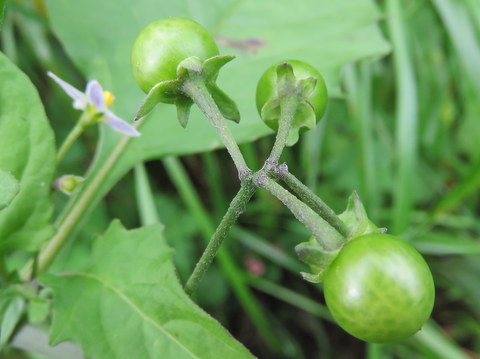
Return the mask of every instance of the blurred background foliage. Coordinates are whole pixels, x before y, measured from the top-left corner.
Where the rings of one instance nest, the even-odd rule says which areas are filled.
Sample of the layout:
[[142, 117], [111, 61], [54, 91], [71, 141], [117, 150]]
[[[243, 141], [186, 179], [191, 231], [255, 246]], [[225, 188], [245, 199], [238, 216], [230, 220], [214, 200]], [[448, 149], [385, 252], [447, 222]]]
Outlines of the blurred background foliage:
[[[348, 194], [357, 189], [373, 222], [410, 242], [424, 254], [434, 274], [438, 294], [432, 319], [418, 335], [402, 344], [368, 345], [348, 335], [333, 323], [324, 304], [321, 287], [302, 281], [298, 273], [306, 268], [296, 259], [293, 247], [307, 238], [308, 233], [279, 202], [265, 192], [259, 192], [223, 247], [219, 260], [209, 271], [194, 299], [260, 358], [443, 358], [447, 359], [480, 358], [480, 225], [479, 218], [480, 154], [480, 3], [476, 0], [419, 0], [337, 1], [322, 13], [326, 29], [342, 29], [350, 41], [335, 49], [336, 31], [312, 34], [307, 15], [315, 16], [314, 1], [298, 1], [293, 10], [283, 2], [215, 1], [155, 2], [156, 10], [152, 12], [152, 2], [76, 1], [10, 0], [7, 4], [0, 37], [2, 51], [29, 76], [39, 90], [58, 140], [64, 139], [78, 115], [62, 91], [45, 77], [49, 69], [82, 89], [87, 78], [97, 78], [117, 95], [116, 111], [130, 119], [142, 96], [129, 74], [121, 73], [129, 60], [124, 58], [137, 31], [154, 18], [170, 15], [189, 16], [201, 22], [215, 34], [223, 52], [238, 55], [237, 63], [222, 71], [220, 82], [238, 103], [245, 122], [235, 132], [250, 167], [258, 170], [274, 142], [267, 127], [259, 121], [254, 105], [254, 85], [264, 68], [288, 55], [310, 62], [325, 73], [332, 95], [327, 113], [314, 132], [305, 133], [298, 144], [282, 156], [292, 171], [339, 213], [345, 208]], [[227, 155], [211, 131], [197, 113], [186, 133], [175, 122], [172, 109], [162, 107], [154, 114], [158, 128], [145, 128], [145, 143], [131, 151], [105, 185], [91, 214], [84, 219], [75, 239], [63, 251], [50, 271], [79, 268], [88, 261], [92, 235], [103, 232], [112, 218], [119, 218], [129, 228], [141, 225], [136, 205], [145, 179], [150, 181], [158, 214], [165, 226], [166, 239], [175, 250], [174, 259], [180, 280], [185, 281], [238, 186], [235, 170]], [[95, 156], [98, 130], [90, 129], [71, 151], [59, 172], [82, 174]], [[102, 130], [102, 140], [95, 161], [99, 162], [116, 138]], [[63, 194], [52, 195], [58, 211], [67, 201]], [[37, 357], [11, 350], [4, 358]], [[350, 30], [347, 25], [353, 15], [360, 22]], [[149, 161], [123, 176], [139, 160]], [[292, 14], [292, 23], [277, 22]], [[378, 27], [370, 24], [379, 19]]]

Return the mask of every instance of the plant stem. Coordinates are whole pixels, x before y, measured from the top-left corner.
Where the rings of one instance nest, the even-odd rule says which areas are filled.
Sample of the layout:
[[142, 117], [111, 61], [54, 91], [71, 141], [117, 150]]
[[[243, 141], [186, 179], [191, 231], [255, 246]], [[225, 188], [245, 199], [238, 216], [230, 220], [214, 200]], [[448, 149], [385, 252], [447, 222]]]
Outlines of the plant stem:
[[[51, 239], [41, 251], [38, 256], [35, 268], [33, 260], [29, 261], [21, 271], [20, 274], [21, 279], [25, 281], [30, 280], [33, 274], [37, 275], [43, 272], [51, 263], [82, 216], [86, 210], [90, 202], [106, 177], [130, 141], [131, 137], [124, 135], [120, 139], [115, 147], [86, 189], [79, 193], [80, 198], [71, 198], [74, 203], [72, 208], [61, 220], [58, 224], [57, 231]], [[140, 127], [144, 119], [140, 119], [136, 124], [136, 128]]]
[[332, 251], [337, 249], [344, 243], [344, 238], [329, 224], [308, 206], [272, 179], [263, 173], [259, 172], [254, 176], [254, 181], [257, 186], [264, 188], [274, 195], [278, 199], [290, 210], [299, 221], [303, 223], [319, 243], [328, 251]]
[[290, 173], [286, 167], [282, 165], [276, 173], [281, 180], [305, 203], [344, 237], [348, 237], [349, 233], [349, 229], [341, 219], [337, 216], [333, 210], [305, 185], [298, 179], [294, 175]]
[[77, 139], [82, 133], [83, 132], [85, 127], [83, 122], [82, 119], [84, 115], [80, 118], [65, 139], [59, 149], [56, 156], [56, 161], [57, 165], [60, 163], [66, 153]]
[[232, 226], [238, 218], [245, 210], [247, 204], [253, 195], [256, 189], [251, 180], [247, 180], [242, 183], [240, 190], [232, 200], [228, 209], [210, 240], [205, 250], [197, 263], [193, 272], [187, 282], [184, 289], [187, 294], [194, 292], [203, 276], [215, 257], [222, 243]]
[[285, 147], [289, 132], [297, 110], [298, 104], [298, 99], [294, 96], [290, 95], [281, 98], [280, 103], [280, 113], [279, 126], [274, 145], [267, 161], [267, 163], [275, 167], [278, 163], [280, 157]]
[[[263, 310], [245, 281], [244, 271], [237, 264], [231, 254], [224, 246], [218, 252], [218, 262], [220, 267], [240, 304], [254, 324], [259, 334], [272, 351], [277, 351], [280, 346], [278, 338], [269, 322], [266, 314]], [[207, 243], [209, 242], [215, 229], [213, 225], [211, 216], [203, 206], [191, 181], [177, 158], [173, 157], [166, 157], [163, 162], [172, 181], [178, 189], [180, 196], [183, 200], [199, 226], [202, 236]]]
[[230, 130], [226, 125], [223, 117], [220, 111], [201, 78], [193, 77], [184, 82], [183, 89], [184, 93], [190, 97], [197, 105], [209, 120], [224, 144], [232, 159], [237, 169], [240, 179], [243, 179], [248, 176], [251, 172], [247, 165], [239, 148]]

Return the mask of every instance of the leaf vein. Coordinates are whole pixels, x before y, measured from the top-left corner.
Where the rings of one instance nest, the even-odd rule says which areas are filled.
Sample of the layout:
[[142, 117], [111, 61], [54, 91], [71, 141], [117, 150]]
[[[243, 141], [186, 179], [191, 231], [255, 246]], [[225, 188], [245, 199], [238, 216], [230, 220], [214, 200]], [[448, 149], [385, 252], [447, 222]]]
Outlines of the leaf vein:
[[107, 288], [111, 290], [117, 295], [128, 305], [137, 313], [139, 314], [142, 319], [150, 323], [168, 337], [175, 343], [183, 350], [193, 358], [198, 359], [202, 359], [193, 353], [182, 343], [174, 336], [170, 334], [167, 330], [141, 310], [131, 299], [120, 290], [100, 277], [96, 275], [87, 273], [75, 272], [63, 274], [66, 276], [77, 276], [84, 277], [95, 280]]

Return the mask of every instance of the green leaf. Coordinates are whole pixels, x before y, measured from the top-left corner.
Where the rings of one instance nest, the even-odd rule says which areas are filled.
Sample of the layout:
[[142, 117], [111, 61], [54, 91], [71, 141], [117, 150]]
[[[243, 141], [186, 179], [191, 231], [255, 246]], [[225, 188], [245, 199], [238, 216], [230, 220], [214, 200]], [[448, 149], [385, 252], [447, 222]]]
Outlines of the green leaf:
[[55, 151], [53, 134], [46, 117], [38, 94], [29, 79], [2, 54], [0, 54], [0, 115], [0, 168], [14, 176], [19, 182], [20, 190], [9, 206], [0, 212], [0, 254], [8, 250], [18, 249], [35, 250], [39, 244], [50, 236], [53, 231], [49, 222], [52, 211], [49, 195], [55, 167]]
[[[338, 94], [339, 71], [344, 64], [363, 58], [384, 55], [390, 48], [383, 38], [376, 23], [381, 18], [373, 0], [305, 0], [292, 7], [290, 0], [271, 0], [265, 1], [247, 0], [239, 2], [228, 0], [221, 2], [211, 0], [203, 1], [167, 1], [145, 0], [123, 3], [121, 7], [116, 0], [85, 0], [81, 1], [51, 0], [47, 2], [51, 23], [54, 31], [77, 66], [88, 78], [97, 78], [107, 90], [113, 91], [117, 99], [113, 111], [126, 119], [132, 118], [144, 95], [135, 83], [130, 68], [130, 51], [135, 38], [143, 27], [159, 17], [172, 16], [192, 16], [209, 29], [223, 46], [220, 52], [237, 57], [220, 73], [218, 81], [220, 88], [237, 103], [243, 119], [240, 125], [228, 123], [238, 141], [245, 142], [273, 132], [260, 120], [254, 105], [254, 94], [258, 77], [273, 63], [287, 59], [296, 58], [309, 62], [324, 74], [329, 85], [329, 92]], [[140, 129], [142, 136], [134, 140], [104, 183], [100, 196], [136, 163], [166, 155], [187, 154], [220, 147], [221, 143], [214, 131], [196, 108], [192, 110], [188, 128], [183, 129], [177, 124], [174, 106], [162, 104], [155, 108], [150, 117]], [[111, 131], [104, 131], [102, 145], [99, 149], [98, 160], [92, 172], [96, 172], [117, 139], [117, 135]]]
[[81, 272], [74, 272], [56, 276], [46, 274], [40, 281], [53, 288], [54, 294], [53, 306], [54, 316], [51, 339], [54, 344], [69, 339], [79, 341], [87, 356], [105, 359], [136, 358], [173, 358], [177, 359], [186, 358], [253, 358], [251, 354], [211, 317], [196, 306], [184, 292], [179, 283], [170, 257], [172, 250], [164, 243], [161, 225], [154, 225], [130, 231], [125, 230], [119, 222], [113, 222], [103, 237], [97, 240], [93, 256], [93, 263], [88, 270]]
[[20, 297], [15, 297], [9, 304], [3, 316], [0, 329], [0, 348], [6, 344], [11, 336], [15, 328], [19, 322], [23, 313], [24, 305], [24, 299]]
[[17, 179], [8, 172], [4, 171], [0, 169], [0, 210], [1, 210], [8, 206], [18, 193], [19, 189], [19, 185]]

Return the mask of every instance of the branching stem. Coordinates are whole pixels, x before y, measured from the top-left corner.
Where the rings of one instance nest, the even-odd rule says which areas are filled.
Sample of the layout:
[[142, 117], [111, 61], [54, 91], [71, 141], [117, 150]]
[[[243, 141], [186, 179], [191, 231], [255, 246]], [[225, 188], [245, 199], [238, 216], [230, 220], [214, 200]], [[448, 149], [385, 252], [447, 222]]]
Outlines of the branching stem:
[[225, 121], [219, 109], [201, 78], [192, 77], [184, 82], [183, 87], [183, 92], [192, 99], [210, 121], [230, 155], [237, 169], [240, 179], [242, 180], [252, 173], [248, 167], [232, 133], [225, 123]]
[[280, 179], [306, 204], [311, 208], [344, 237], [349, 237], [349, 229], [345, 224], [335, 213], [335, 212], [304, 184], [292, 174], [288, 170], [288, 169], [284, 163], [283, 165], [279, 166], [275, 172]]

